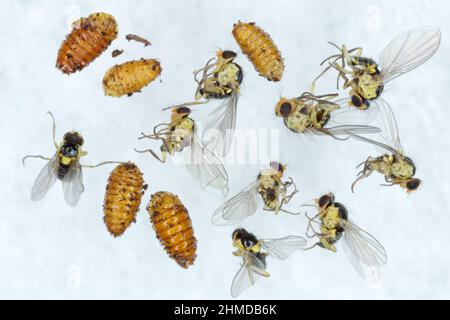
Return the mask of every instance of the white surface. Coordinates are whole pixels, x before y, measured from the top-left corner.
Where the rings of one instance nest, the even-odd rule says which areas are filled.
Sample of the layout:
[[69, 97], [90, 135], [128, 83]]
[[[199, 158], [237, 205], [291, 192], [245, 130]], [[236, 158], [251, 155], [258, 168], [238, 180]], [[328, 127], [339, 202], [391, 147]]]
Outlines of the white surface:
[[[270, 33], [282, 52], [287, 64], [283, 80], [275, 85], [258, 76], [246, 58], [240, 53], [237, 61], [246, 71], [238, 113], [237, 128], [280, 128], [281, 159], [289, 165], [287, 174], [296, 180], [302, 191], [289, 207], [294, 209], [327, 191], [335, 192], [337, 199], [348, 207], [355, 222], [375, 236], [387, 249], [389, 263], [383, 268], [381, 283], [369, 287], [353, 269], [341, 250], [336, 254], [319, 249], [297, 254], [283, 262], [268, 260], [269, 279], [263, 279], [240, 297], [251, 299], [318, 299], [450, 298], [450, 256], [448, 247], [450, 178], [448, 172], [449, 141], [448, 98], [450, 48], [448, 44], [448, 1], [266, 1], [102, 1], [1, 1], [0, 22], [0, 111], [2, 158], [0, 233], [0, 298], [160, 298], [209, 299], [228, 298], [231, 281], [239, 266], [239, 259], [231, 255], [231, 228], [215, 228], [210, 223], [210, 216], [223, 200], [201, 191], [181, 165], [160, 164], [149, 156], [136, 154], [132, 147], [159, 146], [151, 143], [137, 143], [139, 131], [150, 131], [155, 124], [168, 120], [168, 113], [160, 112], [161, 107], [190, 100], [195, 90], [191, 73], [213, 55], [218, 46], [240, 52], [231, 34], [232, 24], [238, 20], [255, 21]], [[375, 58], [389, 40], [403, 31], [422, 25], [435, 25], [443, 31], [442, 45], [435, 57], [420, 68], [396, 80], [385, 95], [396, 113], [404, 146], [418, 166], [417, 176], [425, 181], [419, 191], [409, 197], [398, 187], [378, 187], [383, 178], [377, 174], [359, 184], [356, 195], [349, 191], [356, 174], [355, 165], [378, 150], [356, 142], [340, 143], [327, 138], [297, 139], [284, 128], [281, 120], [274, 117], [273, 108], [280, 94], [293, 96], [308, 88], [310, 82], [319, 71], [319, 61], [333, 52], [327, 41], [362, 47]], [[102, 207], [106, 181], [112, 166], [84, 171], [86, 189], [77, 208], [67, 207], [58, 182], [42, 202], [32, 203], [28, 196], [33, 182], [44, 162], [31, 159], [24, 168], [20, 159], [27, 154], [52, 155], [51, 128], [47, 110], [52, 110], [56, 118], [58, 140], [68, 130], [77, 129], [85, 136], [86, 164], [108, 160], [132, 160], [140, 166], [149, 186], [136, 221], [121, 238], [113, 239], [107, 232], [102, 220]], [[189, 209], [198, 241], [198, 259], [193, 267], [185, 271], [167, 257], [154, 235], [145, 208], [151, 193], [166, 189], [177, 194]], [[109, 12], [116, 17], [120, 28], [120, 36], [104, 54], [84, 70], [68, 77], [54, 67], [58, 47], [69, 30], [69, 22], [95, 11]], [[156, 81], [131, 98], [114, 99], [103, 95], [101, 80], [106, 69], [113, 64], [142, 57], [159, 58], [163, 66], [162, 83]], [[275, 237], [304, 233], [305, 219], [298, 217], [259, 212], [243, 224], [260, 237]], [[239, 192], [257, 173], [262, 165], [227, 165], [232, 193]], [[134, 33], [148, 38], [153, 45], [145, 48], [124, 39], [125, 33]], [[322, 91], [334, 91], [334, 77], [323, 83]], [[126, 52], [113, 60], [110, 55], [116, 47]]]

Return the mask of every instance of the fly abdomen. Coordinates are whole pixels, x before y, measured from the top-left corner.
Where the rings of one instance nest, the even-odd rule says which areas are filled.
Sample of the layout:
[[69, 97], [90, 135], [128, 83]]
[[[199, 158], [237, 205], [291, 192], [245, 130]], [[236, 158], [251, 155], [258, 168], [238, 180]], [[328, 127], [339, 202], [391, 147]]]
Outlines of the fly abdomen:
[[58, 169], [57, 176], [59, 180], [63, 180], [68, 171], [70, 167], [70, 165], [64, 164], [61, 161], [58, 166]]

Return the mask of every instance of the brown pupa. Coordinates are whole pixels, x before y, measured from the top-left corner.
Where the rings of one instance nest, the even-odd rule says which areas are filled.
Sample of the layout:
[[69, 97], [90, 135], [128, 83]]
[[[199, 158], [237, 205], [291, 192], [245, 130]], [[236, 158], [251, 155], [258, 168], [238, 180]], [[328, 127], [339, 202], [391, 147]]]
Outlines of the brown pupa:
[[141, 203], [141, 199], [147, 186], [144, 182], [143, 176], [138, 167], [130, 162], [119, 164], [110, 174], [106, 188], [105, 198], [103, 207], [104, 211], [104, 221], [108, 230], [114, 237], [121, 236], [135, 219]]
[[142, 59], [140, 60], [135, 60], [111, 67], [106, 73], [103, 79], [103, 87], [105, 94], [109, 96], [120, 97], [126, 94], [129, 96], [136, 92], [139, 92], [143, 87], [147, 85], [160, 75], [162, 69], [158, 60], [152, 59]]
[[103, 53], [107, 49], [113, 40], [117, 38], [118, 32], [118, 26], [113, 16], [106, 13], [94, 13], [85, 18], [83, 17], [73, 23], [73, 29], [63, 42], [58, 52], [57, 58], [56, 67], [66, 74], [70, 74], [75, 72], [81, 70]]
[[239, 21], [238, 23], [234, 24], [232, 33], [236, 41], [245, 55], [246, 55], [260, 75], [271, 81], [280, 81], [282, 77], [284, 69], [284, 62], [280, 52], [270, 36], [264, 30], [252, 23], [246, 23]]
[[157, 237], [169, 256], [175, 260], [180, 267], [187, 268], [194, 263], [196, 256], [197, 241], [195, 237], [188, 211], [181, 202], [179, 198], [171, 193], [162, 191], [153, 194], [147, 208]]

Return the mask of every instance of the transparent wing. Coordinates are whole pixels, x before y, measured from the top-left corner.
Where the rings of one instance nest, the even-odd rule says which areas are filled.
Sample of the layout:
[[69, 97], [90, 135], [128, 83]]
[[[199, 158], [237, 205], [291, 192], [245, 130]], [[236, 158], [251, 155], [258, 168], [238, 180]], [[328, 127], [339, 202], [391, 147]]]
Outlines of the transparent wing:
[[343, 245], [344, 251], [352, 264], [361, 276], [372, 282], [378, 281], [380, 276], [379, 271], [380, 267], [387, 263], [387, 256], [384, 248], [375, 238], [351, 222], [349, 221], [343, 221], [344, 235], [344, 241]]
[[379, 98], [373, 102], [376, 104], [379, 111], [379, 115], [377, 123], [381, 128], [380, 133], [381, 137], [386, 143], [364, 137], [359, 135], [360, 133], [352, 131], [346, 131], [352, 138], [368, 143], [372, 144], [386, 151], [386, 150], [392, 153], [398, 153], [403, 154], [403, 149], [400, 141], [398, 128], [393, 111], [387, 102], [383, 98]]
[[72, 163], [68, 171], [64, 177], [63, 182], [63, 190], [65, 199], [67, 203], [71, 206], [76, 206], [84, 189], [82, 173], [82, 169], [80, 164], [78, 160]]
[[431, 58], [440, 46], [441, 38], [441, 33], [439, 29], [427, 27], [413, 29], [402, 34], [390, 42], [382, 52], [379, 61], [381, 68], [381, 73], [385, 84], [399, 76], [412, 70], [419, 66]]
[[394, 149], [388, 145], [375, 140], [370, 139], [354, 133], [349, 131], [350, 132], [347, 132], [349, 136], [357, 140], [372, 144], [373, 145], [374, 145], [388, 151], [392, 153], [397, 153], [397, 150]]
[[298, 236], [287, 236], [287, 237], [276, 239], [260, 239], [262, 246], [272, 257], [277, 259], [284, 260], [291, 256], [295, 252], [300, 249], [304, 248], [307, 242], [305, 238]]
[[380, 127], [382, 130], [381, 135], [385, 142], [399, 153], [403, 153], [403, 149], [400, 141], [399, 132], [395, 116], [389, 104], [383, 98], [379, 98], [373, 102], [377, 104], [380, 111], [380, 118], [381, 120]]
[[257, 257], [250, 253], [246, 253], [243, 258], [243, 262], [240, 269], [235, 276], [232, 283], [231, 289], [231, 293], [232, 297], [236, 297], [240, 295], [244, 291], [253, 285], [258, 281], [261, 276], [269, 276], [265, 270], [265, 264], [257, 258]]
[[338, 125], [340, 126], [326, 127], [324, 129], [325, 131], [333, 135], [334, 136], [348, 136], [351, 134], [349, 133], [356, 134], [371, 134], [378, 133], [381, 131], [378, 127], [362, 125]]
[[31, 192], [31, 200], [36, 201], [41, 200], [45, 196], [49, 189], [53, 186], [57, 179], [58, 161], [56, 153], [46, 164], [41, 170], [33, 185]]
[[236, 123], [237, 106], [239, 94], [234, 90], [232, 95], [226, 99], [215, 109], [209, 114], [205, 129], [203, 136], [203, 140], [208, 149], [218, 153], [221, 157], [226, 156], [229, 151], [234, 135], [234, 131]]
[[228, 193], [228, 175], [224, 166], [214, 153], [209, 150], [199, 141], [198, 137], [194, 134], [191, 139], [190, 158], [191, 156], [190, 163], [186, 165], [189, 171], [200, 183], [202, 188], [211, 187], [220, 190], [225, 197]]
[[341, 108], [331, 111], [329, 121], [322, 130], [315, 129], [311, 130], [314, 134], [321, 134], [319, 135], [328, 134], [342, 138], [348, 137], [350, 132], [354, 134], [373, 134], [382, 131], [377, 127], [368, 125], [375, 119], [379, 112], [379, 109], [377, 105], [372, 106], [368, 109], [363, 111], [354, 107], [350, 107], [348, 104], [349, 99], [345, 98], [334, 102], [339, 105]]
[[218, 208], [214, 213], [212, 217], [212, 223], [216, 225], [234, 225], [240, 222], [246, 218], [254, 214], [258, 207], [260, 198], [258, 192], [258, 182], [256, 181], [249, 185], [239, 193], [227, 201]]
[[379, 105], [371, 103], [369, 107], [365, 110], [361, 110], [353, 106], [349, 105], [350, 98], [345, 98], [343, 99], [338, 99], [335, 103], [339, 104], [340, 108], [331, 112], [329, 123], [333, 125], [368, 125], [372, 123], [375, 118], [379, 115]]

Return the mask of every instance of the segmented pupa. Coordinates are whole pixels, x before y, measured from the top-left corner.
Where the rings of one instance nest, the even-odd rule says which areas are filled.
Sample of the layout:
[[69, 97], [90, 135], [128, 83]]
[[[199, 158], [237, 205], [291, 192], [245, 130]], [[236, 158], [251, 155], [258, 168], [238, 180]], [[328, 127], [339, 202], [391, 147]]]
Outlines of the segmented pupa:
[[162, 70], [159, 61], [152, 59], [141, 59], [126, 62], [122, 64], [111, 67], [106, 73], [103, 79], [103, 87], [105, 94], [109, 96], [120, 97], [126, 94], [130, 96], [134, 93], [139, 91], [159, 76]]
[[195, 237], [188, 211], [177, 196], [169, 192], [157, 192], [151, 196], [151, 200], [147, 207], [153, 227], [157, 237], [169, 256], [175, 260], [180, 267], [187, 268], [194, 263], [196, 256], [197, 241]]
[[73, 23], [73, 29], [60, 46], [57, 57], [56, 67], [66, 74], [70, 74], [75, 72], [81, 70], [103, 53], [107, 49], [113, 40], [117, 38], [118, 32], [117, 22], [112, 15], [105, 13], [94, 13], [85, 18], [83, 17]]
[[147, 187], [144, 183], [143, 175], [137, 166], [130, 162], [126, 162], [118, 165], [112, 172], [109, 177], [105, 195], [104, 206], [104, 221], [108, 230], [114, 237], [121, 236], [135, 219], [140, 206], [142, 196]]
[[246, 23], [239, 21], [238, 23], [234, 24], [232, 33], [236, 41], [245, 55], [246, 55], [260, 75], [271, 81], [280, 81], [282, 77], [284, 69], [284, 62], [280, 52], [270, 36], [264, 30], [257, 26], [256, 26], [254, 22]]

